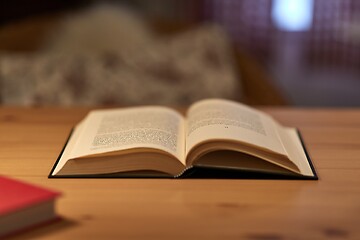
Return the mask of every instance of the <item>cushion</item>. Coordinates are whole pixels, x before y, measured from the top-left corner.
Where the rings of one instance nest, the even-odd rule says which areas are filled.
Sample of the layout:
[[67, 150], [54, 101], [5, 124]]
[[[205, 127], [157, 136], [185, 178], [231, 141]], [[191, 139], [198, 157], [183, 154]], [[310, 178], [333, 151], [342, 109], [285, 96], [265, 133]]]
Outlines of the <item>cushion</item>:
[[158, 38], [136, 48], [122, 48], [119, 52], [115, 49], [92, 52], [73, 52], [59, 50], [55, 51], [46, 50], [31, 54], [19, 54], [1, 53], [0, 60], [1, 95], [3, 104], [18, 105], [101, 105], [108, 104], [127, 105], [150, 104], [183, 105], [205, 98], [219, 98], [238, 99], [241, 95], [241, 85], [236, 71], [230, 43], [227, 36], [220, 27], [212, 25], [207, 25], [169, 37]]

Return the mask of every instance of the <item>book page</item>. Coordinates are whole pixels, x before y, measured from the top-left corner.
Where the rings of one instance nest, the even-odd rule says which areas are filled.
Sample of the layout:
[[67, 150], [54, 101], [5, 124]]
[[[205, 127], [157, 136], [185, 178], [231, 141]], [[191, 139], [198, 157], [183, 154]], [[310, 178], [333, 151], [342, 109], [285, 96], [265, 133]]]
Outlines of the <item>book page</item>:
[[110, 110], [98, 110], [90, 112], [84, 121], [82, 128], [76, 143], [70, 155], [71, 158], [75, 158], [90, 155], [137, 148], [150, 148], [162, 150], [174, 156], [184, 162], [184, 151], [185, 147], [184, 132], [184, 119], [180, 114], [173, 110], [165, 107], [152, 107], [139, 107]]
[[79, 137], [81, 132], [84, 125], [83, 121], [82, 121], [75, 127], [74, 127], [64, 149], [59, 161], [54, 170], [52, 173], [53, 176], [57, 174], [64, 166], [66, 162], [66, 160], [70, 158], [71, 153]]
[[310, 165], [305, 153], [299, 137], [295, 128], [285, 128], [281, 126], [278, 126], [278, 130], [280, 138], [281, 138], [288, 155], [289, 159], [297, 165], [300, 171], [303, 175], [312, 176], [314, 176]]
[[191, 106], [187, 113], [186, 134], [186, 154], [196, 145], [202, 142], [212, 140], [219, 140], [242, 141], [286, 156], [286, 152], [279, 138], [274, 120], [269, 116], [261, 112], [241, 104], [230, 101], [217, 99], [211, 99], [198, 102]]

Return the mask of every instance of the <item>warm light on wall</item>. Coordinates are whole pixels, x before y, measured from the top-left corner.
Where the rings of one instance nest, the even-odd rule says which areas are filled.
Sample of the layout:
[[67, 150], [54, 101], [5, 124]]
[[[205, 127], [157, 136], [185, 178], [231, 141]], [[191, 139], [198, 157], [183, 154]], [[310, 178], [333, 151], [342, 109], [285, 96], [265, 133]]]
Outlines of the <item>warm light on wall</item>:
[[310, 29], [312, 24], [313, 12], [313, 0], [274, 0], [272, 8], [272, 19], [277, 27], [281, 30], [288, 31], [305, 31]]

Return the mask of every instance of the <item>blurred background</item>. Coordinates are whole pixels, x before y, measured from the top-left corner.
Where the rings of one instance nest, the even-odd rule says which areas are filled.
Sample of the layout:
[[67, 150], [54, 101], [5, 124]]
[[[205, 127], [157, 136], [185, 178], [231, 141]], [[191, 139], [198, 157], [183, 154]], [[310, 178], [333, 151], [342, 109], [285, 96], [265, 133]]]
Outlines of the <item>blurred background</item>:
[[158, 104], [185, 105], [202, 98], [217, 97], [232, 99], [254, 105], [335, 106], [360, 106], [360, 1], [352, 0], [210, 0], [106, 1], [94, 0], [54, 1], [38, 0], [6, 0], [0, 2], [0, 72], [1, 102], [6, 105], [115, 105]]

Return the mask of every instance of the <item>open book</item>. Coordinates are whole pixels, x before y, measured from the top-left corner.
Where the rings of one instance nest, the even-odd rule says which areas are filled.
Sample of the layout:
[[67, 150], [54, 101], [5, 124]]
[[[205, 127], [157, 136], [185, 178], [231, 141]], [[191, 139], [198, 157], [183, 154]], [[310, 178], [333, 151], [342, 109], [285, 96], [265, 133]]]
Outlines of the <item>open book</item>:
[[317, 179], [317, 176], [296, 129], [283, 127], [268, 115], [245, 105], [227, 100], [215, 99], [210, 99], [197, 102], [191, 105], [187, 112], [185, 117], [173, 109], [159, 106], [151, 106], [91, 111], [74, 129], [69, 139], [48, 177], [171, 177], [192, 176], [198, 172], [203, 175], [207, 173], [239, 177], [259, 173], [263, 176], [285, 176], [290, 178], [311, 179]]

